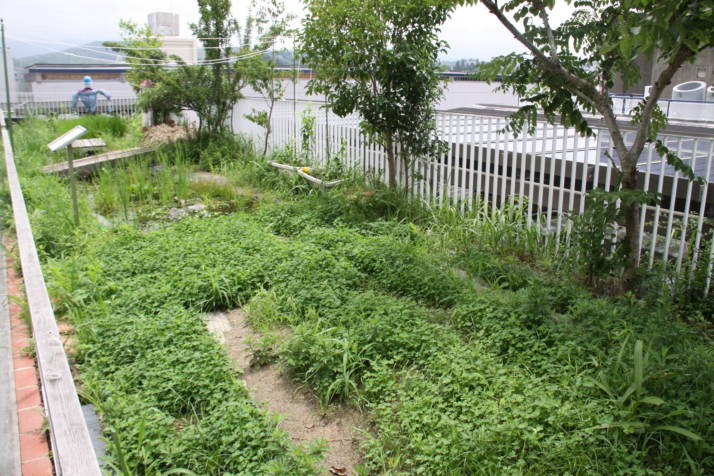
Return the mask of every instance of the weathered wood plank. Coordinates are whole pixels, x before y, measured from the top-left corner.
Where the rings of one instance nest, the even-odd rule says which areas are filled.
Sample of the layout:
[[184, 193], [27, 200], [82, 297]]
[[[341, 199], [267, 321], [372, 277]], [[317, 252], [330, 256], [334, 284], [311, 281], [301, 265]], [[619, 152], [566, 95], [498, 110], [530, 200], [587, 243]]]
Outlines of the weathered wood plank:
[[[134, 148], [109, 152], [72, 161], [76, 174], [87, 174], [101, 167], [112, 163], [118, 160], [151, 152], [156, 148], [148, 147], [136, 147]], [[61, 162], [43, 167], [42, 171], [49, 174], [53, 173], [61, 175], [65, 175], [69, 173], [69, 164], [66, 162]]]
[[92, 138], [88, 139], [79, 139], [72, 142], [71, 146], [76, 152], [83, 153], [98, 150], [106, 147], [106, 143], [100, 138]]
[[278, 163], [273, 161], [269, 161], [268, 163], [273, 166], [279, 169], [291, 171], [295, 171], [299, 168], [298, 167], [285, 164]]
[[10, 476], [20, 476], [20, 463], [19, 434], [15, 393], [14, 374], [11, 341], [11, 331], [8, 294], [6, 276], [6, 263], [3, 246], [0, 246], [0, 433], [3, 441], [0, 445], [0, 474]]
[[300, 169], [296, 169], [297, 174], [309, 181], [321, 187], [330, 188], [335, 186], [345, 181], [343, 180], [327, 181], [323, 181], [304, 172]]
[[97, 476], [101, 474], [83, 415], [70, 369], [60, 338], [51, 303], [44, 280], [21, 188], [3, 112], [0, 110], [0, 124], [5, 153], [6, 169], [13, 210], [20, 259], [36, 349], [38, 366], [46, 411], [48, 416], [55, 468], [58, 475], [73, 476]]

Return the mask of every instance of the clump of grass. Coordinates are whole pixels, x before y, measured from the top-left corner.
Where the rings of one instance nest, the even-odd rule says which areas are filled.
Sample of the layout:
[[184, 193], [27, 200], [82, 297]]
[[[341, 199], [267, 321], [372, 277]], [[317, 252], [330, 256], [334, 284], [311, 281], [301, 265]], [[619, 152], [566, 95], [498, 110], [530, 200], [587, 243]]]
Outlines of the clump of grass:
[[98, 115], [86, 115], [73, 119], [58, 119], [55, 123], [55, 129], [58, 134], [62, 134], [79, 125], [84, 127], [88, 130], [84, 138], [100, 137], [104, 135], [109, 135], [117, 138], [125, 136], [129, 130], [129, 126], [126, 120], [118, 116]]

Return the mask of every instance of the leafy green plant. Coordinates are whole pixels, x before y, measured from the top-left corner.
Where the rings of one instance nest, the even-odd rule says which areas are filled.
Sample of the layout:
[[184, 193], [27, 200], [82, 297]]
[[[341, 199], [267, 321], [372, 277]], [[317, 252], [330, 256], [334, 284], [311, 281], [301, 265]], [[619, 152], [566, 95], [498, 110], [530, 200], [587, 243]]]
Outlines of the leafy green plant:
[[[701, 437], [688, 429], [673, 423], [681, 416], [689, 416], [689, 412], [683, 409], [674, 409], [662, 398], [650, 392], [648, 381], [657, 379], [658, 370], [653, 369], [650, 360], [653, 355], [645, 348], [642, 340], [635, 340], [632, 353], [632, 367], [629, 367], [624, 358], [625, 351], [630, 343], [625, 338], [611, 369], [612, 374], [601, 372], [598, 377], [590, 380], [593, 384], [606, 393], [615, 409], [612, 421], [599, 425], [599, 429], [620, 429], [626, 434], [636, 433], [644, 436], [645, 441], [651, 438], [654, 432], [671, 432], [694, 441], [702, 441]], [[667, 349], [663, 349], [658, 356], [661, 364], [665, 364], [667, 359]]]
[[311, 160], [313, 155], [315, 128], [316, 119], [309, 108], [301, 112], [300, 121], [301, 146], [300, 151], [305, 160]]

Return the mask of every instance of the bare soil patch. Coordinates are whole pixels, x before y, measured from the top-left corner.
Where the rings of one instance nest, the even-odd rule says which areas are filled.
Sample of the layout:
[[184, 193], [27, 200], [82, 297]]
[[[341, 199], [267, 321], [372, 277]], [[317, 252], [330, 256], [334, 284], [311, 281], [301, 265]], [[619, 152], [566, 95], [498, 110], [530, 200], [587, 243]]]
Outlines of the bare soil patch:
[[150, 146], [159, 146], [166, 143], [172, 143], [182, 139], [187, 139], [191, 134], [190, 130], [183, 126], [163, 124], [160, 124], [150, 128], [145, 132], [144, 139], [144, 144]]
[[298, 444], [303, 444], [317, 438], [322, 438], [327, 442], [328, 448], [324, 460], [325, 468], [332, 466], [346, 469], [346, 474], [353, 474], [355, 465], [360, 461], [358, 447], [360, 435], [356, 428], [365, 427], [364, 421], [358, 412], [347, 408], [331, 409], [324, 413], [315, 397], [307, 391], [298, 387], [278, 365], [269, 365], [259, 368], [250, 368], [251, 353], [245, 339], [260, 336], [248, 324], [244, 310], [234, 310], [229, 312], [208, 314], [206, 318], [207, 327], [226, 348], [229, 355], [243, 372], [243, 378], [255, 401], [271, 412], [285, 417], [278, 426], [288, 433], [293, 441]]

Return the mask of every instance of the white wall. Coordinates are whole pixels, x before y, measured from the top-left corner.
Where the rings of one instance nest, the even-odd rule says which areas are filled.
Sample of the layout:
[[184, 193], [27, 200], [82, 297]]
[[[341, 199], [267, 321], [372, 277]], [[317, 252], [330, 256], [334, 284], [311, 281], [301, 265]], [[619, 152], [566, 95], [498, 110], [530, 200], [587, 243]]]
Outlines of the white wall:
[[[30, 83], [35, 102], [36, 101], [47, 100], [61, 100], [65, 98], [69, 101], [73, 94], [84, 87], [82, 81], [72, 80], [63, 81], [61, 80], [47, 80], [45, 81], [37, 81]], [[129, 83], [125, 81], [111, 80], [94, 80], [92, 86], [95, 89], [102, 89], [108, 92], [112, 97], [123, 98], [133, 98], [137, 96]]]
[[[196, 40], [191, 38], [165, 37], [161, 37], [162, 44], [161, 48], [168, 56], [175, 55], [183, 59], [187, 64], [195, 64], [198, 58], [197, 55]], [[174, 63], [169, 57], [168, 61]]]

